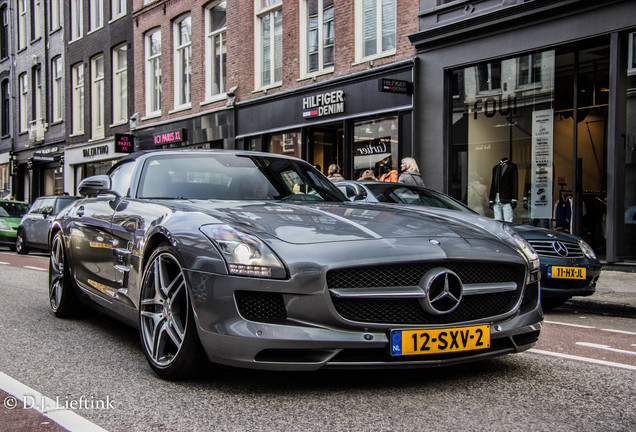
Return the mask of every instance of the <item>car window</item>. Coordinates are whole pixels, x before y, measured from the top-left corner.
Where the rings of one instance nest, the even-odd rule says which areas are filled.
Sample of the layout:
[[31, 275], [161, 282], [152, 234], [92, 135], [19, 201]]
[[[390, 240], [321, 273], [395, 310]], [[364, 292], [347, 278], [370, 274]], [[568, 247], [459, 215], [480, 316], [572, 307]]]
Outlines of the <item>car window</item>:
[[111, 178], [111, 190], [116, 192], [122, 196], [128, 196], [131, 184], [134, 165], [132, 161], [121, 165], [116, 168], [109, 174]]
[[401, 185], [389, 184], [370, 184], [367, 185], [381, 202], [399, 203], [413, 205], [442, 208], [462, 211], [467, 212], [474, 212], [461, 203], [452, 198], [440, 193], [426, 189]]
[[61, 198], [57, 198], [55, 205], [54, 214], [56, 215], [60, 213], [62, 209], [68, 205], [76, 200], [76, 198], [72, 197], [67, 197], [69, 198], [63, 197], [59, 197]]
[[40, 213], [49, 215], [53, 214], [55, 199], [53, 198], [46, 198], [42, 200], [42, 203], [38, 211]]
[[196, 154], [159, 156], [146, 160], [142, 172], [137, 198], [173, 199], [262, 200], [329, 201], [343, 201], [344, 197], [336, 187], [307, 163], [274, 157], [227, 154]]
[[19, 202], [9, 201], [0, 202], [0, 217], [9, 217], [20, 218], [24, 216], [28, 212], [29, 208], [27, 204]]
[[30, 208], [29, 211], [30, 214], [39, 214], [43, 199], [37, 199], [36, 200]]

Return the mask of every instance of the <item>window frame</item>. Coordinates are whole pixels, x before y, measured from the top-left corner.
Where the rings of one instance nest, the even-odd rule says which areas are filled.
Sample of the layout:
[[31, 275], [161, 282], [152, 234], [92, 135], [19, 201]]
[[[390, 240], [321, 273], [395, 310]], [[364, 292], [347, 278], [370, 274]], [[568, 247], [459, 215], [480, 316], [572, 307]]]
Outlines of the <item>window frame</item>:
[[[174, 110], [181, 110], [191, 108], [192, 94], [191, 80], [192, 74], [192, 68], [191, 64], [192, 54], [192, 18], [190, 14], [185, 14], [173, 22], [173, 59], [174, 73], [173, 77], [174, 93]], [[182, 24], [187, 21], [189, 22], [189, 28], [188, 41], [183, 42], [181, 38], [182, 34]]]
[[7, 4], [3, 4], [0, 8], [0, 59], [5, 59], [9, 57], [10, 48], [9, 27], [9, 8]]
[[[160, 27], [147, 32], [144, 38], [145, 42], [145, 81], [146, 117], [157, 116], [161, 115], [162, 94], [161, 83], [161, 76], [162, 36]], [[158, 49], [156, 53], [152, 54], [152, 41], [154, 35], [158, 35]], [[158, 109], [152, 109], [156, 107]]]
[[50, 23], [50, 31], [53, 32], [63, 27], [63, 0], [50, 0], [49, 7], [50, 13], [49, 11]]
[[[205, 8], [205, 63], [206, 67], [205, 76], [205, 102], [208, 102], [225, 99], [226, 95], [226, 62], [227, 48], [226, 44], [227, 22], [221, 27], [217, 29], [213, 29], [212, 11], [222, 5], [226, 7], [227, 1], [221, 0], [212, 3]], [[221, 56], [216, 56], [217, 46], [220, 46]], [[219, 89], [215, 93], [215, 85]], [[219, 77], [217, 77], [217, 69]]]
[[70, 9], [70, 23], [71, 27], [70, 32], [70, 43], [83, 37], [83, 0], [71, 0]]
[[63, 101], [62, 97], [64, 90], [63, 73], [63, 66], [62, 55], [54, 57], [51, 61], [52, 99], [51, 111], [52, 115], [52, 119], [54, 123], [61, 122], [63, 119]]
[[42, 0], [31, 0], [31, 40], [34, 41], [41, 39], [42, 35], [42, 21], [41, 23], [42, 15]]
[[[495, 61], [476, 65], [475, 69], [476, 75], [477, 94], [494, 94], [501, 93], [502, 89], [502, 61]], [[499, 78], [498, 76], [499, 86], [494, 88], [492, 83], [493, 77], [493, 70], [492, 65], [496, 63], [499, 65]], [[488, 83], [488, 88], [482, 88], [482, 74], [480, 68], [484, 67], [484, 65], [487, 69], [487, 78], [484, 82]]]
[[18, 29], [17, 42], [17, 47], [18, 51], [25, 49], [27, 44], [27, 37], [26, 33], [27, 29], [27, 16], [26, 18], [27, 11], [27, 7], [26, 0], [18, 0], [18, 18], [17, 25]]
[[365, 25], [363, 4], [365, 0], [355, 1], [355, 52], [356, 64], [365, 62], [394, 55], [397, 53], [397, 1], [393, 0], [393, 43], [394, 47], [389, 49], [383, 49], [383, 25], [385, 21], [385, 15], [382, 8], [383, 0], [366, 0], [369, 1], [375, 1], [376, 18], [375, 21], [375, 30], [376, 50], [374, 54], [365, 55], [364, 24]]
[[[255, 59], [254, 66], [255, 90], [266, 90], [270, 88], [278, 87], [282, 85], [283, 37], [282, 30], [283, 26], [282, 17], [282, 0], [255, 0], [255, 17], [254, 48]], [[263, 40], [264, 22], [265, 17], [274, 24], [270, 28], [269, 40], [267, 44], [270, 53], [268, 64], [269, 75], [267, 83], [263, 78], [265, 74], [264, 68], [265, 60], [263, 52], [266, 45]], [[277, 30], [280, 31], [280, 58], [277, 58], [276, 42], [277, 36]], [[280, 25], [277, 29], [277, 14], [280, 14]], [[277, 69], [279, 70], [280, 76], [279, 80], [276, 79]]]
[[85, 130], [84, 119], [84, 107], [85, 97], [84, 92], [85, 70], [84, 64], [80, 62], [79, 64], [73, 65], [71, 69], [72, 91], [72, 102], [71, 106], [72, 114], [72, 123], [71, 127], [72, 135], [79, 135], [84, 134]]
[[28, 120], [27, 116], [28, 102], [28, 84], [27, 73], [25, 72], [18, 76], [19, 103], [19, 117], [18, 121], [19, 129], [19, 133], [24, 133], [28, 131]]
[[[311, 65], [309, 49], [310, 49], [310, 34], [311, 29], [309, 23], [309, 0], [304, 0], [301, 2], [300, 19], [300, 51], [299, 55], [301, 75], [301, 79], [311, 78], [315, 76], [331, 73], [334, 71], [335, 63], [335, 40], [331, 46], [334, 50], [333, 54], [334, 60], [331, 64], [325, 63], [325, 51], [328, 45], [325, 36], [325, 10], [330, 8], [335, 10], [335, 5], [334, 1], [329, 7], [325, 8], [324, 4], [325, 0], [318, 0], [318, 9], [316, 33], [317, 33], [317, 45], [318, 69], [311, 71], [310, 69]], [[333, 27], [332, 32], [332, 39], [335, 39], [335, 18], [333, 13], [329, 21]]]
[[104, 138], [105, 134], [104, 102], [105, 78], [105, 59], [102, 53], [91, 58], [91, 139], [99, 139]]
[[636, 32], [628, 33], [628, 66], [627, 75], [629, 76], [636, 75]]
[[123, 17], [127, 14], [127, 9], [126, 0], [111, 0], [111, 22]]
[[[542, 57], [540, 52], [518, 57], [517, 60], [517, 83], [520, 88], [541, 87], [541, 75]], [[528, 59], [528, 70], [524, 73], [521, 68], [523, 59]], [[538, 66], [535, 67], [535, 61], [538, 61]], [[528, 81], [522, 83], [522, 78]]]
[[5, 136], [10, 135], [11, 131], [11, 118], [10, 111], [11, 107], [10, 96], [10, 83], [9, 79], [5, 79], [0, 82], [0, 93], [1, 115], [0, 119], [1, 123], [0, 128], [0, 135]]
[[40, 64], [38, 64], [31, 69], [32, 83], [32, 105], [31, 109], [32, 113], [32, 122], [42, 121], [43, 117], [42, 102], [43, 82], [42, 77], [42, 68]]
[[104, 26], [104, 0], [89, 0], [89, 33], [93, 32], [100, 29]]
[[[112, 51], [112, 124], [125, 124], [128, 120], [128, 108], [127, 103], [128, 76], [127, 72], [128, 52], [128, 45], [126, 43], [116, 46]], [[123, 52], [124, 66], [120, 65], [120, 52]]]

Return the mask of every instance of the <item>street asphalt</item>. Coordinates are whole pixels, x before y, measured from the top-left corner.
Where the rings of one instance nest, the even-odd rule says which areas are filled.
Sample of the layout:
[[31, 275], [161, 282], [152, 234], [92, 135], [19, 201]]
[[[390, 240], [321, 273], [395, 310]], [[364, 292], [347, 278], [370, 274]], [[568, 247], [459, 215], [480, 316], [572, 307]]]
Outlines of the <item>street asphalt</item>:
[[585, 297], [574, 297], [564, 304], [561, 308], [570, 309], [575, 309], [583, 312], [601, 314], [624, 317], [636, 318], [636, 271], [633, 267], [625, 268], [604, 266], [597, 284], [596, 291], [593, 295]]

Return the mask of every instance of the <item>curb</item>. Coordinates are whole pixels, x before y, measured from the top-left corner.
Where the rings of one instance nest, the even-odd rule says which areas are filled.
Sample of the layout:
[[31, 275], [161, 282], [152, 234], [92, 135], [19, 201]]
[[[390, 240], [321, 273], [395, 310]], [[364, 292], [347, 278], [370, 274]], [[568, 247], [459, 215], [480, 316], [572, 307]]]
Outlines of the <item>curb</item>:
[[597, 301], [574, 298], [569, 300], [559, 308], [571, 310], [576, 310], [594, 314], [630, 318], [636, 318], [636, 306], [630, 304], [607, 301]]

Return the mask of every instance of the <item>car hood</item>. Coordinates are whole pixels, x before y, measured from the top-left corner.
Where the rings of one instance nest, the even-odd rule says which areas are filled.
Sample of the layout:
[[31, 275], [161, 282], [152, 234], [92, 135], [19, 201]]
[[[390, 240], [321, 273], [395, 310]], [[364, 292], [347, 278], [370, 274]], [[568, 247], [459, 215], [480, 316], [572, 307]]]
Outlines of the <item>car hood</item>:
[[265, 234], [291, 244], [304, 244], [397, 238], [432, 238], [493, 239], [494, 235], [472, 224], [463, 222], [460, 218], [451, 217], [445, 212], [420, 209], [416, 211], [395, 206], [350, 204], [346, 203], [295, 203], [273, 202], [222, 202], [188, 201], [175, 206], [174, 211], [200, 212], [212, 217], [211, 223], [225, 223], [259, 234]]
[[509, 224], [511, 228], [512, 228], [527, 240], [554, 240], [578, 242], [578, 237], [572, 235], [568, 233], [542, 228], [530, 225], [523, 225]]

